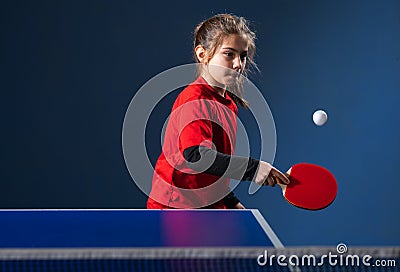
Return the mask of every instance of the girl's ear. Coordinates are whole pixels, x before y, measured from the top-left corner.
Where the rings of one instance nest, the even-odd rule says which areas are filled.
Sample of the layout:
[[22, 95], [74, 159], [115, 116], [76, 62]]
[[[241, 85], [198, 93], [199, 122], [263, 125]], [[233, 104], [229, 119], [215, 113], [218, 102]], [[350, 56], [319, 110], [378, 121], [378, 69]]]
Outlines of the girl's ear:
[[195, 51], [197, 58], [200, 63], [204, 63], [206, 59], [205, 60], [206, 52], [206, 51], [203, 46], [199, 45], [197, 47], [196, 45]]

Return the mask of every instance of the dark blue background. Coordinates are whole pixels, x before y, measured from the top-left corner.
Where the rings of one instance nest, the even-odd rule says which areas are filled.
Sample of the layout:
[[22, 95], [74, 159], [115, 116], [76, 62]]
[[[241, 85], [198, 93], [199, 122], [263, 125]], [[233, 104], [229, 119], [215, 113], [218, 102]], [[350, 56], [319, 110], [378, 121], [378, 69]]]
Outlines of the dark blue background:
[[[274, 115], [278, 142], [275, 165], [284, 170], [294, 163], [304, 161], [320, 164], [330, 169], [338, 178], [339, 194], [333, 205], [320, 212], [305, 211], [292, 207], [284, 201], [278, 188], [265, 188], [250, 197], [247, 193], [248, 183], [241, 184], [236, 192], [247, 208], [258, 208], [267, 219], [285, 245], [335, 245], [340, 242], [352, 245], [400, 245], [399, 179], [398, 174], [400, 143], [400, 115], [396, 108], [400, 101], [400, 1], [251, 1], [183, 1], [179, 3], [163, 1], [3, 1], [0, 11], [1, 41], [1, 145], [0, 208], [145, 208], [146, 197], [133, 183], [124, 163], [121, 144], [122, 125], [125, 112], [134, 94], [147, 80], [168, 68], [192, 62], [192, 31], [196, 24], [216, 13], [229, 12], [246, 17], [252, 22], [258, 36], [256, 61], [262, 73], [253, 75], [254, 82], [263, 92]], [[325, 109], [330, 118], [324, 127], [316, 127], [311, 120], [312, 113], [319, 108]], [[173, 95], [163, 102], [161, 111], [167, 116], [173, 100]], [[160, 149], [158, 141], [149, 150], [150, 157], [158, 156]], [[252, 150], [257, 150], [257, 143], [252, 143]]]

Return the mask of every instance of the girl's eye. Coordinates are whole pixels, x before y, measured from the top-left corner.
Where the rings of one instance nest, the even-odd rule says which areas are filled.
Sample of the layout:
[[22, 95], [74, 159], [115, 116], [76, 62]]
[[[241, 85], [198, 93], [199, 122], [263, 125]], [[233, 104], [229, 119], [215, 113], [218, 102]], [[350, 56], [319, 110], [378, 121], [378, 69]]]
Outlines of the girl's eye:
[[247, 55], [241, 55], [240, 57], [243, 62], [247, 57]]
[[231, 52], [225, 52], [224, 54], [227, 56], [232, 57], [234, 54]]

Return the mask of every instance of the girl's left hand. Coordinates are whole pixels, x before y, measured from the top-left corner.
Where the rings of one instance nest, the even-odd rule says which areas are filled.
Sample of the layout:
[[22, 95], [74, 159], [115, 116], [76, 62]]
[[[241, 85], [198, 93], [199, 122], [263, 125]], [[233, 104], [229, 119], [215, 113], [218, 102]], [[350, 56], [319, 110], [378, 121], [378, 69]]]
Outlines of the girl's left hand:
[[235, 209], [245, 209], [245, 207], [239, 202], [235, 207]]

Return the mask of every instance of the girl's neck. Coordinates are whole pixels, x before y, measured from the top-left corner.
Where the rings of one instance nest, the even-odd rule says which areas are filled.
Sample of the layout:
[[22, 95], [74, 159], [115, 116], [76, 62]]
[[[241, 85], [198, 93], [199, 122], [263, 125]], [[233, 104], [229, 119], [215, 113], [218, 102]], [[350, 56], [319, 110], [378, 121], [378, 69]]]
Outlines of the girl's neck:
[[223, 97], [225, 97], [226, 90], [225, 89], [225, 88], [210, 75], [207, 73], [203, 73], [202, 76], [207, 83], [220, 95]]

